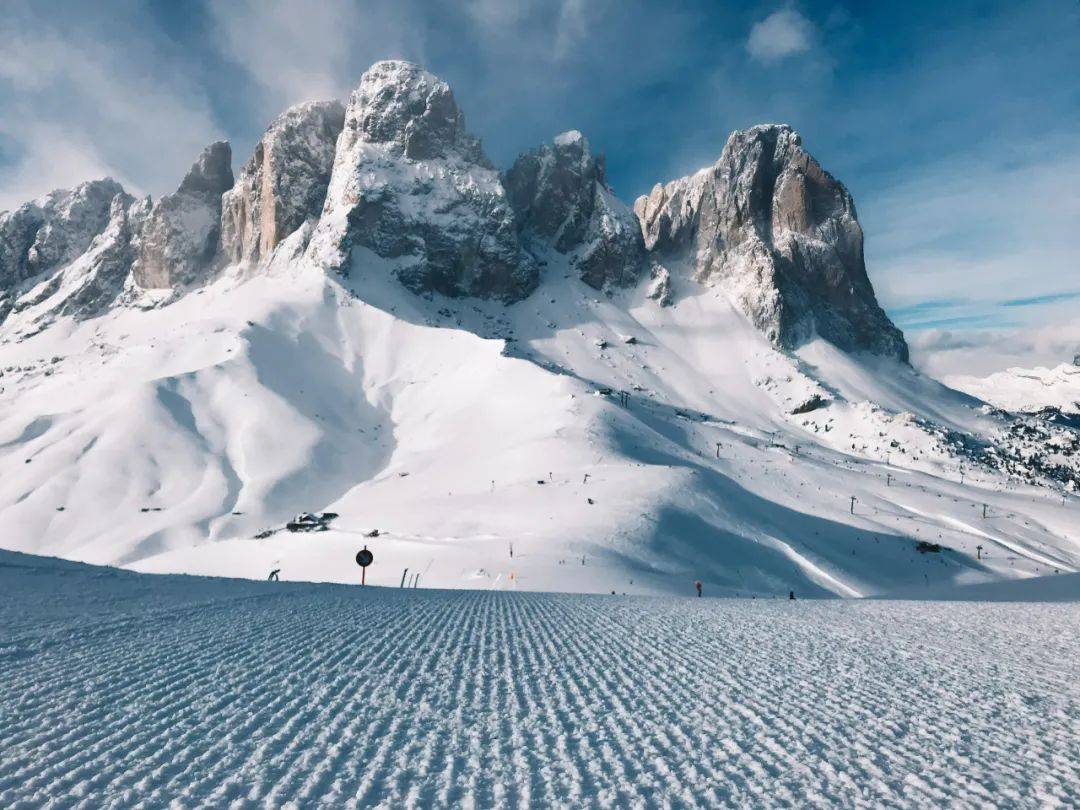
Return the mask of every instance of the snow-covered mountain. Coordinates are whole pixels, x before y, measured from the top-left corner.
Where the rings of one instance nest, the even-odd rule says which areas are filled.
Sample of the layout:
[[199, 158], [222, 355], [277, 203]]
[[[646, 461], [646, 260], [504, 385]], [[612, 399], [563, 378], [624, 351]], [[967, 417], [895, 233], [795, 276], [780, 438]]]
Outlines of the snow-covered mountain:
[[[228, 143], [209, 145], [173, 195], [136, 202], [111, 180], [94, 181], [0, 215], [0, 542], [7, 548], [146, 570], [264, 577], [278, 567], [283, 578], [356, 581], [354, 554], [364, 543], [377, 555], [368, 582], [395, 585], [420, 573], [426, 585], [632, 592], [683, 592], [698, 579], [709, 593], [854, 595], [1075, 570], [1080, 566], [1075, 497], [1060, 494], [1080, 483], [1080, 435], [1070, 424], [1010, 415], [920, 375], [907, 364], [905, 340], [877, 304], [863, 261], [862, 234], [849, 193], [807, 153], [791, 128], [771, 124], [732, 134], [715, 166], [655, 189], [629, 209], [607, 184], [603, 162], [579, 132], [563, 133], [500, 172], [488, 160], [445, 83], [414, 64], [394, 61], [373, 65], [345, 107], [334, 101], [298, 105], [275, 120], [235, 179]], [[326, 532], [290, 532], [282, 527], [300, 511], [337, 513]]]
[[1054, 408], [1065, 416], [1080, 417], [1080, 354], [1073, 364], [1062, 363], [1053, 368], [1037, 367], [1031, 369], [1013, 368], [984, 377], [958, 376], [949, 377], [947, 381], [950, 385], [1005, 410], [1027, 413], [1035, 413]]

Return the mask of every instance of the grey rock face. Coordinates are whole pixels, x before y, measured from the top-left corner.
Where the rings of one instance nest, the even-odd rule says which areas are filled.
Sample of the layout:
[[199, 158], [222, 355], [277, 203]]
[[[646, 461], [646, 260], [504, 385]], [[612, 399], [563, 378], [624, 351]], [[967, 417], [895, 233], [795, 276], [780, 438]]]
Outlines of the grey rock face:
[[308, 257], [327, 269], [345, 272], [356, 249], [363, 248], [387, 262], [385, 266], [413, 292], [519, 300], [532, 291], [538, 281], [538, 265], [520, 246], [513, 214], [498, 174], [484, 156], [478, 140], [467, 132], [463, 118], [446, 83], [408, 61], [378, 62], [364, 74], [348, 105], [323, 212], [309, 246]]
[[355, 132], [358, 139], [373, 144], [384, 144], [389, 151], [415, 161], [456, 158], [490, 168], [490, 164], [483, 154], [479, 140], [467, 131], [464, 118], [448, 85], [419, 66], [405, 61], [387, 60], [375, 63], [362, 77], [358, 89], [352, 93], [348, 127]]
[[785, 125], [764, 125], [732, 133], [716, 165], [663, 186], [659, 185], [634, 203], [647, 247], [659, 260], [688, 262], [701, 282], [723, 284], [746, 315], [775, 343], [791, 348], [817, 334], [845, 350], [866, 351], [907, 361], [908, 351], [903, 336], [879, 306], [865, 269], [862, 232], [850, 193], [803, 149], [799, 135]]
[[110, 217], [110, 206], [116, 195], [125, 193], [119, 183], [107, 178], [84, 183], [71, 190], [57, 190], [36, 201], [24, 204], [14, 211], [0, 213], [0, 289], [9, 289], [26, 280], [64, 265], [85, 251], [95, 237], [105, 229]]
[[161, 198], [149, 215], [138, 241], [137, 253], [132, 272], [135, 282], [144, 289], [164, 289], [201, 281], [217, 250], [220, 231], [222, 195], [234, 185], [231, 167], [231, 149], [227, 141], [213, 143], [206, 148], [184, 178], [176, 192]]
[[267, 261], [277, 244], [295, 231], [309, 219], [318, 217], [323, 207], [334, 161], [336, 142], [344, 123], [344, 107], [339, 101], [301, 103], [287, 110], [270, 125], [233, 187], [222, 197], [221, 250], [227, 262], [257, 264]]
[[655, 301], [661, 306], [669, 306], [673, 301], [673, 297], [670, 272], [661, 265], [653, 265], [650, 272], [651, 280], [647, 292], [647, 297]]
[[123, 291], [134, 261], [137, 238], [152, 210], [149, 197], [133, 202], [128, 194], [118, 194], [112, 202], [109, 222], [104, 231], [97, 236], [87, 251], [74, 262], [65, 273], [66, 293], [56, 309], [57, 314], [70, 314], [78, 319], [101, 313], [117, 300]]
[[122, 189], [111, 201], [106, 226], [92, 240], [86, 249], [69, 262], [65, 262], [39, 274], [21, 290], [13, 290], [5, 306], [0, 305], [0, 322], [10, 316], [16, 320], [16, 330], [24, 334], [31, 334], [45, 327], [58, 316], [67, 315], [80, 319], [100, 314], [119, 299], [124, 290], [134, 257], [133, 245], [138, 231], [150, 211], [149, 198], [136, 202]]
[[586, 139], [576, 130], [559, 135], [551, 144], [520, 156], [503, 179], [525, 243], [547, 243], [560, 253], [569, 254], [583, 281], [598, 290], [608, 284], [625, 286], [635, 283], [643, 270], [645, 253], [640, 230], [632, 212], [612, 194], [606, 183], [603, 156], [594, 156]]

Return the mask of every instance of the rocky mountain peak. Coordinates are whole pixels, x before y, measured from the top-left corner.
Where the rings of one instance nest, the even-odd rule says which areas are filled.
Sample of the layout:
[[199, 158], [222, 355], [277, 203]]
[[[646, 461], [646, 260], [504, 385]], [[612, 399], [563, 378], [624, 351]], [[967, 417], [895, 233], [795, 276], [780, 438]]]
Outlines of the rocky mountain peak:
[[862, 232], [850, 193], [802, 148], [802, 138], [787, 125], [769, 124], [732, 133], [716, 165], [656, 188], [635, 203], [646, 246], [658, 261], [687, 264], [700, 281], [724, 286], [744, 313], [776, 344], [790, 348], [818, 335], [846, 350], [866, 351], [907, 361], [907, 348], [902, 335], [879, 306], [865, 269]]
[[132, 270], [135, 282], [144, 289], [163, 289], [195, 283], [201, 279], [217, 252], [221, 218], [222, 194], [232, 187], [231, 148], [227, 141], [218, 141], [206, 147], [194, 163], [175, 193], [162, 197], [154, 207], [142, 228], [136, 257]]
[[599, 290], [610, 282], [619, 285], [632, 284], [640, 275], [644, 258], [644, 249], [640, 229], [631, 211], [615, 197], [606, 183], [604, 157], [592, 153], [588, 140], [577, 130], [559, 134], [551, 143], [521, 155], [503, 177], [507, 192], [525, 242], [535, 247], [549, 244], [558, 252], [569, 255], [582, 280]]
[[359, 86], [352, 94], [350, 107], [358, 113], [349, 126], [355, 126], [359, 137], [371, 143], [384, 144], [400, 148], [405, 157], [415, 160], [447, 157], [454, 152], [459, 152], [468, 160], [489, 165], [483, 155], [478, 139], [467, 132], [464, 119], [448, 84], [416, 64], [399, 60], [384, 60], [376, 63], [363, 74]]
[[595, 185], [604, 181], [603, 160], [592, 155], [588, 142], [578, 131], [571, 131], [557, 136], [551, 144], [545, 144], [533, 151], [522, 154], [505, 174], [504, 180], [508, 195], [523, 228], [532, 234], [551, 241], [557, 250], [564, 253], [581, 244], [592, 211]]
[[336, 101], [304, 103], [288, 109], [270, 124], [234, 185], [229, 143], [216, 141], [201, 153], [174, 193], [136, 211], [118, 183], [107, 179], [54, 193], [0, 217], [0, 310], [12, 311], [38, 274], [75, 263], [103, 231], [113, 235], [100, 243], [92, 276], [107, 280], [97, 301], [112, 294], [121, 264], [130, 257], [130, 275], [139, 288], [168, 289], [205, 283], [223, 263], [263, 265], [290, 234], [288, 261], [302, 255], [329, 270], [356, 272], [389, 273], [415, 293], [521, 300], [538, 285], [541, 265], [557, 252], [584, 283], [596, 289], [635, 284], [650, 266], [656, 300], [673, 302], [680, 271], [708, 285], [719, 285], [756, 326], [778, 345], [791, 348], [818, 335], [843, 348], [907, 359], [906, 343], [878, 305], [865, 268], [862, 233], [850, 193], [803, 148], [801, 137], [787, 125], [769, 124], [733, 132], [714, 166], [655, 188], [628, 210], [607, 185], [604, 158], [574, 129], [523, 155], [501, 176], [488, 161], [446, 82], [414, 63], [389, 59], [365, 71], [346, 108]]
[[20, 282], [63, 265], [86, 250], [95, 236], [102, 232], [109, 221], [110, 207], [115, 196], [124, 192], [120, 184], [110, 178], [81, 183], [73, 189], [56, 190], [35, 201], [24, 204], [14, 211], [0, 213], [0, 289], [12, 287]]
[[311, 219], [317, 218], [322, 210], [333, 165], [336, 143], [344, 124], [345, 108], [339, 101], [301, 103], [289, 108], [271, 123], [233, 187], [222, 197], [221, 248], [226, 261], [256, 263], [266, 261], [277, 244]]
[[411, 62], [390, 61], [376, 63], [364, 75], [347, 108], [323, 212], [308, 249], [309, 258], [329, 270], [347, 272], [354, 249], [362, 248], [387, 261], [383, 265], [413, 292], [518, 300], [531, 292], [538, 282], [538, 266], [520, 244], [512, 210], [499, 175], [483, 154], [479, 140], [465, 131], [463, 118], [447, 84]]
[[183, 195], [219, 196], [233, 184], [233, 175], [231, 167], [232, 152], [228, 141], [218, 141], [207, 146], [193, 164], [181, 182], [176, 193]]
[[91, 249], [100, 236], [108, 230], [115, 209], [128, 205], [132, 201], [117, 181], [107, 178], [80, 184], [72, 189], [56, 190], [11, 212], [0, 212], [0, 323], [13, 312], [24, 310], [52, 296], [61, 285], [64, 268]]

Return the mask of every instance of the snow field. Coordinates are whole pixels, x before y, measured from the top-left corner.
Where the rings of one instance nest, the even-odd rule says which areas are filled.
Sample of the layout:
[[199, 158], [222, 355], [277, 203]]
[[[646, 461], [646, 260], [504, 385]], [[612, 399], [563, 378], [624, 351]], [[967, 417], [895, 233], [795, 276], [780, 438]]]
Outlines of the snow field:
[[[849, 357], [818, 340], [792, 354], [775, 351], [722, 294], [681, 279], [675, 304], [659, 308], [641, 288], [607, 296], [577, 282], [564, 257], [551, 257], [537, 293], [515, 305], [416, 296], [399, 287], [384, 259], [361, 252], [349, 277], [333, 277], [296, 259], [250, 279], [237, 271], [166, 306], [145, 310], [124, 307], [84, 323], [61, 322], [32, 337], [1, 336], [0, 425], [0, 514], [3, 548], [157, 572], [263, 578], [276, 567], [287, 580], [356, 582], [353, 557], [369, 531], [380, 530], [370, 582], [396, 586], [405, 567], [431, 587], [686, 595], [700, 579], [712, 595], [874, 595], [1079, 570], [1078, 500], [971, 465], [961, 486], [957, 459], [918, 420], [982, 436], [1000, 429], [976, 401], [894, 363]], [[305, 510], [340, 514], [325, 535], [263, 535]], [[815, 394], [829, 403], [806, 414], [790, 412]], [[916, 554], [917, 539], [942, 544], [943, 554]], [[595, 565], [567, 565], [583, 554]]]
[[605, 806], [1074, 806], [1080, 799], [1080, 605], [626, 598], [499, 592], [406, 590], [141, 575], [5, 553], [0, 572], [0, 805], [12, 808], [166, 806]]

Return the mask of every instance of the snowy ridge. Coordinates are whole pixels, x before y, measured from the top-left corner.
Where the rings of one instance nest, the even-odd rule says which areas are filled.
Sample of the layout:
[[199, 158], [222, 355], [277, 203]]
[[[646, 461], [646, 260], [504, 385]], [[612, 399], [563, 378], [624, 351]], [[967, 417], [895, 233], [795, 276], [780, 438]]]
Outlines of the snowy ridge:
[[1037, 367], [1032, 369], [1012, 368], [981, 378], [966, 376], [952, 376], [946, 381], [953, 387], [971, 394], [997, 407], [1011, 411], [1032, 413], [1048, 408], [1055, 408], [1066, 414], [1080, 415], [1080, 365], [1063, 363], [1054, 368]]

